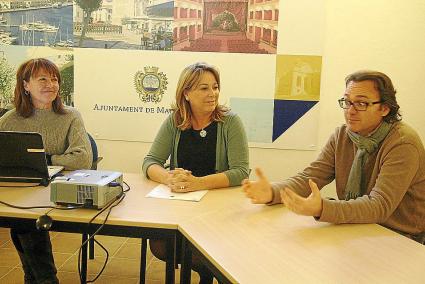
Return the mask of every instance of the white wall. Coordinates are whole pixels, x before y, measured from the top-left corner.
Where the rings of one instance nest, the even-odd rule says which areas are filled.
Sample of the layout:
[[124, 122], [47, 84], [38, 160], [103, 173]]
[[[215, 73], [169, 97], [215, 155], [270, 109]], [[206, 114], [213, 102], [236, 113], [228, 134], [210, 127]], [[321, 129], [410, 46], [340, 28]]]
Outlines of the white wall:
[[[425, 102], [423, 83], [425, 79], [425, 0], [371, 0], [367, 1], [351, 0], [325, 0], [326, 20], [324, 32], [325, 38], [323, 52], [323, 63], [321, 89], [319, 131], [318, 143], [319, 147], [323, 146], [329, 136], [337, 126], [343, 122], [342, 110], [338, 106], [336, 100], [341, 97], [345, 88], [344, 79], [346, 75], [359, 69], [373, 69], [384, 72], [389, 75], [398, 91], [397, 97], [403, 114], [403, 120], [413, 126], [419, 133], [423, 141], [425, 141], [425, 118], [424, 114]], [[290, 176], [303, 168], [317, 156], [317, 151], [307, 151], [285, 150], [250, 148], [250, 165], [252, 169], [258, 166], [264, 169], [270, 180], [277, 180]], [[104, 169], [111, 169], [127, 172], [139, 172], [143, 157], [148, 151], [151, 144], [131, 142], [98, 140], [99, 150], [104, 159], [99, 166]]]

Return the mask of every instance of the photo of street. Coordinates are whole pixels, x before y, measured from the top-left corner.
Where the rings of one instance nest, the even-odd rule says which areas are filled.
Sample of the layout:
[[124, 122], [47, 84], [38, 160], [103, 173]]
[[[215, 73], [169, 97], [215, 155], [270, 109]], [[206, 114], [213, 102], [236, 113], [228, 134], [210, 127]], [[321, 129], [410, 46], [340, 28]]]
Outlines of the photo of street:
[[76, 0], [74, 6], [74, 47], [83, 47], [113, 49], [172, 50], [173, 1], [165, 0], [98, 0], [92, 1]]

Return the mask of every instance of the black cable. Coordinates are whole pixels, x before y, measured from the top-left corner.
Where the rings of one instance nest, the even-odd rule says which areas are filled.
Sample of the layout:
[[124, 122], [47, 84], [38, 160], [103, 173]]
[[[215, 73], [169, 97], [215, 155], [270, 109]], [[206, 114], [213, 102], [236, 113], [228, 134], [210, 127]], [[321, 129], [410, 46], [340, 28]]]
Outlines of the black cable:
[[83, 205], [67, 206], [68, 207], [58, 206], [47, 205], [45, 206], [42, 205], [38, 206], [21, 206], [15, 205], [2, 201], [0, 201], [0, 204], [2, 204], [12, 208], [19, 209], [39, 209], [41, 208], [48, 209], [67, 210], [71, 210], [81, 208], [83, 207]]
[[87, 281], [90, 283], [91, 283], [96, 281], [100, 276], [103, 272], [106, 267], [106, 265], [108, 261], [109, 257], [109, 253], [108, 251], [98, 240], [94, 239], [93, 239], [95, 243], [97, 243], [103, 250], [106, 254], [106, 256], [104, 264], [101, 269], [97, 276], [92, 280]]
[[[38, 184], [30, 185], [25, 185], [25, 184], [17, 186], [17, 185], [12, 186], [6, 185], [0, 185], [0, 187], [14, 188], [35, 187], [39, 187], [40, 185], [40, 183], [36, 183]], [[31, 182], [30, 184], [32, 184]]]
[[124, 180], [123, 182], [127, 187], [127, 189], [122, 191], [125, 192], [123, 193], [130, 191], [131, 188], [130, 187]]
[[[115, 200], [106, 207], [104, 208], [109, 208], [109, 210], [105, 218], [105, 219], [99, 228], [92, 234], [90, 236], [80, 247], [79, 249], [78, 260], [78, 270], [80, 278], [81, 281], [81, 251], [83, 246], [87, 244], [90, 240], [94, 238], [97, 234], [104, 226], [106, 223], [111, 212], [113, 207], [117, 206], [123, 199], [124, 199], [125, 195], [124, 193], [119, 197], [118, 202]], [[106, 266], [109, 258], [109, 254], [107, 250], [102, 246], [101, 246], [104, 251], [106, 252], [107, 256], [107, 257], [101, 270], [95, 278], [94, 280], [89, 280], [85, 282], [89, 283], [94, 282], [101, 274]], [[94, 239], [95, 242], [99, 244], [99, 242]], [[99, 213], [95, 215], [98, 217]], [[115, 202], [117, 202], [116, 204], [112, 204]], [[93, 219], [89, 222], [91, 222], [95, 219]], [[87, 224], [90, 225], [90, 223]]]
[[114, 199], [112, 200], [105, 206], [94, 216], [92, 218], [88, 223], [88, 227], [93, 221], [93, 220], [105, 211], [116, 201], [124, 194], [124, 192], [123, 188], [121, 184], [118, 184], [119, 187], [120, 185], [121, 190], [121, 194], [119, 196], [118, 195], [114, 201]]
[[[88, 227], [90, 227], [90, 224], [101, 214], [105, 211], [115, 202], [123, 195], [130, 190], [130, 186], [125, 182], [122, 182], [128, 187], [126, 188], [128, 189], [124, 190], [122, 185], [118, 183], [117, 186], [119, 186], [121, 189], [121, 194], [118, 196], [117, 196], [115, 200], [111, 200], [110, 203], [105, 206], [95, 215], [92, 218], [88, 223]], [[118, 205], [122, 200], [122, 199], [116, 204]], [[113, 206], [114, 207], [117, 205]], [[109, 216], [109, 213], [108, 214]]]
[[[121, 190], [121, 194], [118, 196], [103, 208], [87, 223], [88, 227], [88, 232], [92, 223], [97, 217], [108, 209], [109, 210], [104, 220], [97, 230], [92, 234], [91, 233], [89, 238], [83, 242], [79, 249], [78, 258], [78, 270], [80, 281], [83, 281], [81, 274], [81, 260], [82, 262], [81, 255], [82, 247], [88, 244], [89, 241], [95, 237], [98, 232], [103, 228], [106, 223], [113, 208], [120, 204], [125, 197], [125, 192], [129, 192], [130, 188], [127, 183], [123, 182], [126, 184], [127, 188], [125, 191], [120, 183], [115, 186], [120, 186]], [[109, 258], [109, 254], [106, 248], [102, 245], [95, 238], [94, 241], [104, 250], [106, 254], [106, 258], [102, 267], [100, 271], [93, 280], [87, 280], [86, 283], [91, 283], [97, 280], [103, 272], [108, 262]]]

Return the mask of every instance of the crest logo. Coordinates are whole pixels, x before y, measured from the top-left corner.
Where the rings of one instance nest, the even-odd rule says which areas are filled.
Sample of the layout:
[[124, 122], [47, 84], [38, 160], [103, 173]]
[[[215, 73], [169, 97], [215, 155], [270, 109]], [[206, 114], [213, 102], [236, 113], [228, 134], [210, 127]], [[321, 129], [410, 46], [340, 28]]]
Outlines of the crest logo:
[[150, 102], [158, 103], [162, 100], [164, 92], [167, 88], [168, 83], [166, 75], [162, 72], [158, 72], [160, 68], [156, 67], [147, 66], [149, 67], [144, 67], [144, 72], [138, 71], [135, 75], [134, 80], [135, 88], [139, 95], [140, 100], [145, 103]]

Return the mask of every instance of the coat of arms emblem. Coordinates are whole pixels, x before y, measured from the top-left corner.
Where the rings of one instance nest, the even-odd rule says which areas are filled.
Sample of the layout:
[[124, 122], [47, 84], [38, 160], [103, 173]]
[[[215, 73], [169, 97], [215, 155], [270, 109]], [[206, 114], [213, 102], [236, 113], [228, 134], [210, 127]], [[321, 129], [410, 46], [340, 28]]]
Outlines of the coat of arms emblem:
[[166, 75], [162, 72], [158, 72], [160, 68], [156, 67], [152, 67], [148, 66], [149, 67], [144, 67], [144, 72], [138, 71], [135, 75], [134, 80], [136, 91], [138, 92], [140, 100], [145, 103], [148, 102], [152, 102], [157, 103], [161, 101], [163, 96], [164, 92], [167, 88], [168, 83]]

